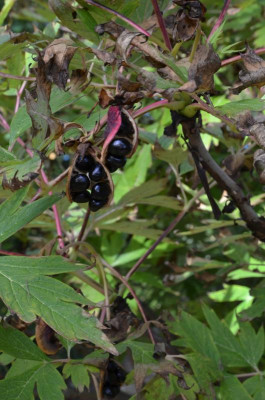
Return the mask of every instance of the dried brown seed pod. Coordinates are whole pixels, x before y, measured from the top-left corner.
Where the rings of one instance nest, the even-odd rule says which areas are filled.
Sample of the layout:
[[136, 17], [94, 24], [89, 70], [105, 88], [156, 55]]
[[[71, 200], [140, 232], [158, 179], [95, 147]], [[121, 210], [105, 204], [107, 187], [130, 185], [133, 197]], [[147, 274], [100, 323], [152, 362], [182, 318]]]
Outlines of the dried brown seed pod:
[[37, 321], [36, 322], [35, 334], [36, 340], [38, 346], [45, 354], [52, 355], [56, 354], [62, 346], [59, 341], [55, 335], [56, 334], [54, 330], [49, 326], [40, 318], [39, 317]]
[[67, 196], [70, 202], [84, 203], [89, 202], [90, 210], [94, 212], [105, 206], [109, 205], [113, 197], [113, 184], [112, 179], [108, 170], [106, 167], [98, 157], [96, 152], [93, 148], [90, 143], [81, 143], [78, 147], [71, 166], [69, 170], [66, 191]]

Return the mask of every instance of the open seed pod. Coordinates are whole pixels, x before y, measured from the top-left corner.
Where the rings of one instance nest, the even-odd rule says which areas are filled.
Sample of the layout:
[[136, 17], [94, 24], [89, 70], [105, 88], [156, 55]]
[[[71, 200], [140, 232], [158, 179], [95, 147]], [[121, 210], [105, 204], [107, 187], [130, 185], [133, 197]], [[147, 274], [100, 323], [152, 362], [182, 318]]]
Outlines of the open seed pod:
[[102, 162], [100, 161], [90, 143], [83, 143], [78, 146], [76, 153], [69, 171], [66, 192], [68, 198], [70, 202], [85, 203], [89, 202], [89, 209], [94, 212], [105, 206], [109, 205], [113, 197], [113, 184], [112, 179], [108, 170]]
[[[116, 106], [114, 107], [110, 107], [108, 115], [108, 124], [107, 129], [110, 131], [104, 143], [102, 150], [101, 156], [101, 160], [111, 173], [125, 165], [127, 158], [129, 158], [135, 153], [138, 142], [138, 129], [136, 124], [134, 120], [128, 111], [122, 108], [122, 110]], [[113, 118], [111, 112], [115, 108], [114, 113], [118, 108], [119, 118], [121, 118], [121, 123], [117, 131], [115, 132], [116, 128], [112, 129], [111, 124], [111, 118]]]

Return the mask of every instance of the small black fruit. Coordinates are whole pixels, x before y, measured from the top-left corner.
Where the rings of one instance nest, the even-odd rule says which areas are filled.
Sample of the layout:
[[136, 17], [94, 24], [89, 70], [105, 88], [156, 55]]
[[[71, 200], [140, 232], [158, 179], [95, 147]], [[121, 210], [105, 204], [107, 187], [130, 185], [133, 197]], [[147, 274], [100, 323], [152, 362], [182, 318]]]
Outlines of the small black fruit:
[[111, 192], [111, 191], [110, 187], [108, 183], [98, 183], [93, 186], [91, 193], [92, 198], [98, 200], [107, 199]]
[[91, 211], [95, 212], [99, 210], [101, 208], [107, 203], [107, 199], [98, 200], [91, 198], [89, 202], [89, 207]]
[[72, 199], [74, 202], [81, 203], [85, 203], [89, 201], [90, 199], [90, 193], [88, 191], [84, 191], [84, 192], [77, 193], [73, 193], [72, 195]]
[[71, 193], [72, 192], [83, 192], [87, 189], [88, 189], [90, 185], [90, 181], [88, 177], [84, 174], [78, 174], [71, 177], [70, 186]]
[[110, 170], [108, 171], [112, 172], [116, 171], [119, 168], [123, 167], [126, 163], [127, 159], [123, 156], [119, 157], [120, 156], [114, 156], [110, 154], [108, 154], [106, 160], [106, 167]]
[[108, 153], [114, 156], [125, 156], [131, 152], [132, 147], [128, 140], [124, 139], [114, 139], [110, 144], [108, 148]]
[[94, 158], [90, 155], [86, 155], [82, 158], [81, 156], [78, 157], [76, 162], [75, 164], [76, 168], [82, 172], [90, 172], [93, 168], [95, 166], [95, 162]]
[[112, 398], [116, 397], [120, 390], [119, 386], [115, 386], [110, 384], [109, 382], [105, 382], [104, 386], [103, 387], [103, 395], [107, 397], [108, 398]]
[[91, 170], [89, 175], [91, 180], [95, 182], [98, 182], [104, 179], [106, 179], [107, 175], [103, 167], [100, 163], [95, 163], [94, 168]]

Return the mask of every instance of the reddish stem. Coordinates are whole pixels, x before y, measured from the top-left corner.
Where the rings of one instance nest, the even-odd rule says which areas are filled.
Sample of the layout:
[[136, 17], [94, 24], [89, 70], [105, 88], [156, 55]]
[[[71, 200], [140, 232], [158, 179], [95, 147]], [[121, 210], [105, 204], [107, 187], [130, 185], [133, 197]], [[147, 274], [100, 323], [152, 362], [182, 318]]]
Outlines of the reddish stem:
[[133, 113], [133, 117], [136, 118], [148, 112], [158, 108], [163, 107], [168, 103], [168, 100], [160, 100], [160, 101], [153, 103], [138, 110]]
[[0, 250], [0, 254], [11, 256], [25, 256], [25, 254], [17, 253], [18, 252], [13, 252], [2, 250]]
[[[239, 56], [235, 56], [222, 61], [221, 66], [222, 67], [223, 67], [230, 64], [241, 60], [242, 59], [241, 55], [237, 55]], [[256, 50], [254, 50], [256, 54], [264, 54], [265, 52], [265, 47], [261, 48]]]
[[154, 243], [147, 251], [135, 264], [130, 270], [125, 277], [126, 280], [128, 280], [139, 267], [145, 260], [154, 250], [162, 241], [175, 227], [182, 219], [185, 215], [186, 214], [186, 210], [182, 210], [177, 216], [171, 223], [168, 227]]
[[161, 32], [165, 41], [165, 43], [169, 50], [171, 51], [172, 49], [171, 43], [169, 38], [168, 33], [166, 29], [162, 14], [158, 5], [157, 0], [152, 0], [153, 7], [156, 15], [159, 26], [161, 30]]
[[130, 19], [124, 16], [118, 12], [93, 0], [84, 0], [89, 4], [95, 6], [104, 10], [105, 11], [109, 12], [109, 13], [114, 15], [121, 19], [130, 25], [138, 31], [147, 36], [150, 36], [150, 33], [134, 22]]
[[218, 18], [209, 35], [207, 39], [207, 43], [220, 26], [222, 23], [224, 19], [228, 9], [231, 2], [231, 0], [225, 0], [223, 8]]

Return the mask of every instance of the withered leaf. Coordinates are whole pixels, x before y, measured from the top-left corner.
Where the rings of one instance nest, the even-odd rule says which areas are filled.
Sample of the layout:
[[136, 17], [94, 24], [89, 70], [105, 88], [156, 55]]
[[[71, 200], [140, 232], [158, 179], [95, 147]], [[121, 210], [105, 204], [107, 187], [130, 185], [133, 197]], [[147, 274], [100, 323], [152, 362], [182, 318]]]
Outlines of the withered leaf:
[[253, 164], [259, 176], [259, 179], [262, 184], [265, 184], [265, 154], [264, 150], [260, 149], [258, 149], [254, 154], [254, 160]]
[[116, 42], [116, 51], [123, 59], [126, 63], [127, 58], [129, 54], [129, 48], [132, 41], [135, 37], [139, 36], [143, 36], [143, 34], [138, 32], [130, 32], [126, 30], [124, 30], [119, 36]]
[[197, 92], [212, 92], [214, 87], [214, 74], [221, 66], [221, 61], [218, 55], [214, 51], [212, 45], [199, 45], [196, 52], [188, 73], [189, 82], [187, 82], [178, 89], [181, 91], [186, 91], [191, 93], [196, 91]]
[[113, 97], [110, 92], [103, 88], [102, 88], [99, 94], [99, 105], [104, 109], [108, 107], [113, 100]]
[[108, 65], [112, 65], [116, 64], [117, 59], [116, 58], [115, 54], [113, 53], [92, 48], [88, 48], [89, 52], [91, 52], [96, 55], [96, 57], [100, 60], [104, 62], [104, 64]]
[[68, 69], [70, 62], [76, 51], [77, 47], [72, 46], [72, 41], [62, 38], [53, 41], [44, 51], [43, 61], [45, 65], [45, 70], [47, 77], [52, 83], [56, 84], [59, 88], [64, 89], [66, 85], [69, 75]]
[[80, 92], [84, 90], [87, 86], [86, 81], [87, 83], [87, 76], [88, 72], [87, 69], [76, 69], [72, 71], [72, 72], [70, 80], [70, 92], [74, 94], [80, 93]]
[[128, 92], [134, 92], [138, 91], [141, 86], [142, 85], [138, 82], [135, 82], [131, 81], [123, 76], [122, 74], [118, 72], [117, 74], [117, 78], [119, 86], [121, 90], [124, 90]]
[[199, 25], [199, 21], [202, 20], [206, 10], [205, 6], [198, 0], [174, 0], [175, 3], [182, 7], [176, 15], [176, 19], [175, 26], [173, 29], [173, 39], [176, 41], [187, 41], [191, 39], [194, 35]]
[[239, 71], [239, 78], [242, 83], [235, 87], [236, 88], [231, 89], [232, 93], [238, 94], [244, 89], [251, 86], [255, 86], [260, 87], [265, 84], [265, 60], [264, 60], [256, 54], [254, 50], [247, 46], [247, 50], [245, 54], [241, 54], [244, 66], [243, 70]]
[[228, 156], [224, 159], [223, 164], [226, 168], [226, 172], [227, 172], [229, 176], [235, 176], [239, 170], [240, 170], [244, 163], [245, 159], [245, 155], [241, 152], [237, 152], [236, 154], [232, 154]]
[[253, 136], [258, 144], [261, 148], [265, 149], [265, 125], [262, 123], [256, 123], [249, 129], [249, 133]]
[[20, 180], [17, 176], [18, 172], [17, 170], [13, 178], [9, 180], [7, 179], [5, 173], [3, 176], [2, 185], [3, 189], [8, 189], [12, 191], [12, 192], [20, 189], [24, 187], [38, 177], [39, 173], [34, 172], [30, 172], [24, 175], [23, 176], [22, 180]]
[[26, 105], [27, 111], [32, 121], [32, 126], [33, 144], [37, 146], [45, 140], [49, 135], [49, 125], [47, 120], [51, 115], [51, 111], [49, 103], [51, 90], [51, 82], [49, 82], [46, 76], [45, 68], [45, 64], [40, 53], [39, 52], [38, 61], [38, 66], [36, 70], [36, 90], [31, 91], [33, 92], [26, 91], [25, 94]]

